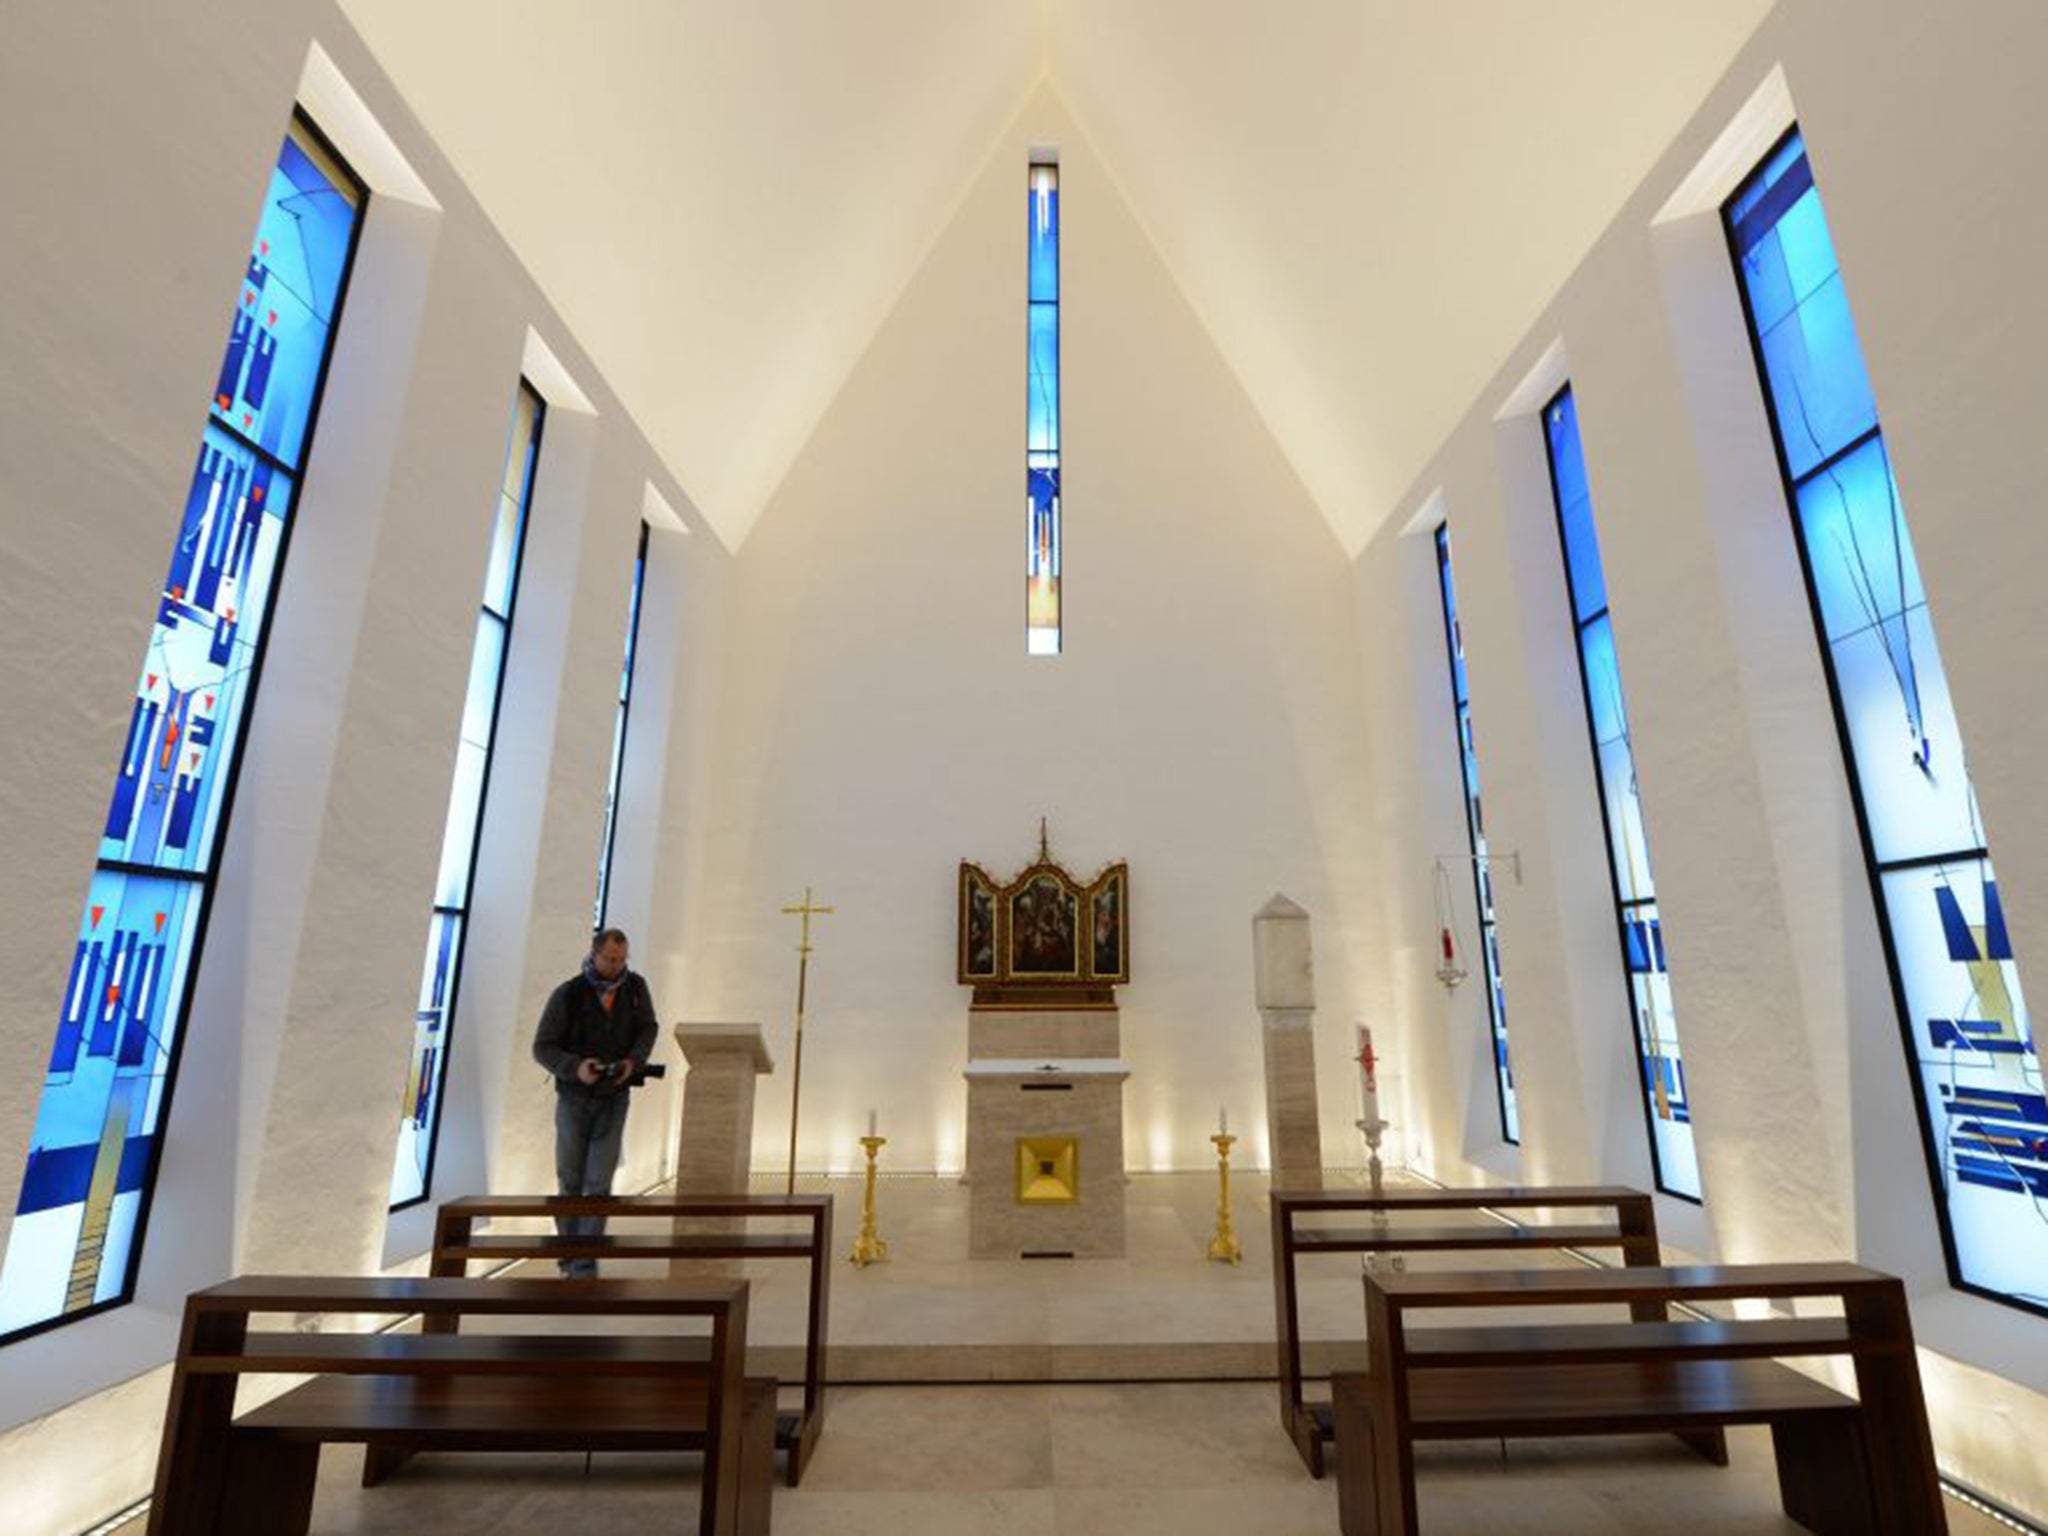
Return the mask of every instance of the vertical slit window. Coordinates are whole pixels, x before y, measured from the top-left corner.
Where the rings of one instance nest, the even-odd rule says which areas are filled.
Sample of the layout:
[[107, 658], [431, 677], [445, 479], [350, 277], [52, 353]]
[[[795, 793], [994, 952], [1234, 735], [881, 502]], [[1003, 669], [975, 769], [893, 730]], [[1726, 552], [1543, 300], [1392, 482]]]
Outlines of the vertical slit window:
[[1505, 1002], [1498, 947], [1492, 873], [1489, 863], [1467, 673], [1454, 584], [1448, 523], [1438, 526], [1435, 539], [1468, 838], [1474, 876], [1475, 900], [1489, 1012], [1491, 1054], [1503, 1139], [1519, 1145], [1519, 1121], [1507, 1038]]
[[597, 886], [593, 912], [593, 933], [605, 928], [623, 767], [648, 551], [649, 524], [640, 522], [636, 555], [629, 587], [629, 609], [625, 648], [619, 684], [614, 733], [597, 870]]
[[2048, 1314], [2048, 1117], [2038, 1039], [2029, 1018], [1931, 616], [1827, 223], [1801, 137], [1795, 128], [1737, 190], [1724, 212], [1845, 759], [1952, 1277], [1961, 1288]]
[[274, 166], [241, 281], [198, 455], [140, 669], [98, 852], [76, 938], [0, 1282], [0, 1340], [9, 1340], [128, 1301], [133, 1291], [166, 1118], [262, 660], [366, 192], [305, 118], [295, 117]]
[[1688, 1089], [1679, 1040], [1639, 790], [1574, 396], [1568, 384], [1543, 410], [1545, 436], [1601, 806], [1622, 959], [1626, 977], [1655, 1178], [1658, 1189], [1692, 1201], [1701, 1199]]
[[1061, 539], [1060, 358], [1058, 166], [1039, 162], [1029, 169], [1027, 484], [1027, 652], [1033, 655], [1057, 655], [1061, 650]]
[[428, 1197], [456, 1010], [472, 889], [510, 642], [545, 407], [538, 393], [523, 379], [517, 394], [503, 478], [493, 514], [485, 583], [475, 632], [416, 1012], [415, 1038], [406, 1079], [390, 1195], [393, 1210]]

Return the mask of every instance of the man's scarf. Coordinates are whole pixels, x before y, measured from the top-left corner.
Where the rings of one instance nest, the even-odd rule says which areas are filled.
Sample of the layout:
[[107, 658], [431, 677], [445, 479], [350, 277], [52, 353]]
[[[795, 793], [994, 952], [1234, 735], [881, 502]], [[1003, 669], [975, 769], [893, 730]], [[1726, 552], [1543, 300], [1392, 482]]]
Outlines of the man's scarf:
[[593, 957], [587, 957], [583, 965], [582, 974], [587, 983], [596, 991], [607, 1010], [611, 1007], [614, 994], [627, 978], [628, 972], [624, 967], [614, 979], [606, 980], [598, 971]]

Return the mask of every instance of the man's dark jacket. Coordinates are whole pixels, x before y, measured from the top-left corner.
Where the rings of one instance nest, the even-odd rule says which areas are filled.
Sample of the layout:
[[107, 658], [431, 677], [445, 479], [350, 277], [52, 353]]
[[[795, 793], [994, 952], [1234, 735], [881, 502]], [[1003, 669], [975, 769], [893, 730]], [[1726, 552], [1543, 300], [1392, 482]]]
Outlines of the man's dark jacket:
[[577, 1080], [577, 1068], [586, 1057], [609, 1065], [630, 1056], [645, 1065], [657, 1039], [658, 1026], [648, 986], [639, 974], [628, 971], [614, 995], [612, 1007], [607, 1011], [598, 992], [581, 973], [558, 986], [545, 1005], [533, 1043], [533, 1059], [555, 1077], [557, 1093], [603, 1098], [625, 1090], [610, 1078], [588, 1086]]

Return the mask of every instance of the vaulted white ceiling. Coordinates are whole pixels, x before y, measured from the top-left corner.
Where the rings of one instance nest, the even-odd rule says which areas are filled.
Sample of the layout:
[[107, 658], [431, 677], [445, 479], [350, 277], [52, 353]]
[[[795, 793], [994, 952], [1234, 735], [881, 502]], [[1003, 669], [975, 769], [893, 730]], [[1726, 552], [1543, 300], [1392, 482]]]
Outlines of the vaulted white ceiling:
[[1099, 152], [1346, 549], [1358, 549], [1769, 9], [1770, 0], [1293, 0], [1258, 10], [1234, 0], [608, 0], [342, 0], [342, 6], [726, 545], [736, 549], [1028, 92], [1048, 78]]

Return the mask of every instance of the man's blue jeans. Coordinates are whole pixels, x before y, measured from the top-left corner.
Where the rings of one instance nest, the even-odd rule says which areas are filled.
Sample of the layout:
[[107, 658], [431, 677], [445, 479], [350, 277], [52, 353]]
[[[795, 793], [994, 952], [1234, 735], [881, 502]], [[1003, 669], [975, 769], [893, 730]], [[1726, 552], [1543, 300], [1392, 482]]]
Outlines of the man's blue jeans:
[[[565, 1196], [609, 1196], [621, 1152], [628, 1100], [624, 1091], [607, 1096], [561, 1093], [556, 1098], [556, 1157], [559, 1193]], [[557, 1226], [560, 1236], [602, 1235], [605, 1223], [601, 1216], [557, 1218]], [[595, 1258], [560, 1260], [561, 1273], [571, 1276], [595, 1276], [598, 1270]]]

